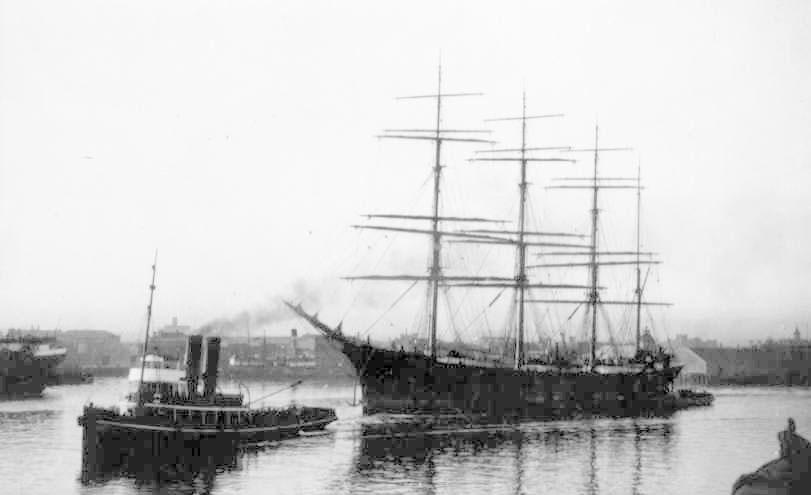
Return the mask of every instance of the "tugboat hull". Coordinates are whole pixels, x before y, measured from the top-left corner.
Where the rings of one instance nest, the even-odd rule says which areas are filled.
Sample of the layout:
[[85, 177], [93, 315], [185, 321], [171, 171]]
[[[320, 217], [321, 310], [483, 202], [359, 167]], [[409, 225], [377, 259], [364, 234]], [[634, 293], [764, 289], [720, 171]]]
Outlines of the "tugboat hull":
[[[99, 471], [124, 468], [128, 458], [141, 459], [148, 455], [150, 459], [195, 459], [212, 447], [219, 453], [232, 449], [295, 437], [304, 431], [321, 430], [337, 419], [332, 409], [314, 408], [292, 408], [284, 410], [258, 410], [241, 412], [237, 419], [244, 418], [245, 422], [234, 422], [235, 416], [227, 414], [227, 408], [222, 408], [218, 411], [209, 409], [207, 414], [178, 419], [172, 415], [166, 415], [166, 409], [155, 409], [139, 415], [121, 414], [116, 410], [98, 408], [91, 405], [86, 406], [78, 421], [83, 430], [83, 480], [93, 479]], [[214, 419], [213, 424], [206, 422], [207, 418]]]
[[175, 441], [184, 442], [189, 440], [194, 441], [210, 438], [238, 443], [254, 443], [278, 440], [298, 436], [301, 431], [321, 430], [337, 419], [332, 409], [318, 408], [307, 408], [283, 410], [277, 414], [243, 424], [193, 424], [169, 417], [143, 416], [138, 417], [119, 414], [112, 410], [86, 406], [83, 415], [78, 418], [79, 425], [83, 427], [86, 441], [112, 445], [118, 443], [123, 445], [142, 444], [142, 442], [133, 442], [134, 439], [160, 439], [163, 444], [168, 445]]

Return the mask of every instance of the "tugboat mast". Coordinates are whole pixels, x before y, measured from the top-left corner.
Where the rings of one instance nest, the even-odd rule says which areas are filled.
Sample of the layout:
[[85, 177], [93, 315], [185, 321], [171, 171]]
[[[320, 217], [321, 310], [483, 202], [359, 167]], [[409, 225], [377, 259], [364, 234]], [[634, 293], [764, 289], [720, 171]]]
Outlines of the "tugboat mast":
[[146, 359], [148, 348], [148, 343], [152, 309], [154, 291], [156, 287], [155, 284], [157, 257], [157, 250], [156, 250], [152, 268], [152, 278], [150, 286], [150, 295], [147, 310], [147, 318], [143, 351], [137, 397], [137, 406], [143, 406], [143, 393], [142, 393]]

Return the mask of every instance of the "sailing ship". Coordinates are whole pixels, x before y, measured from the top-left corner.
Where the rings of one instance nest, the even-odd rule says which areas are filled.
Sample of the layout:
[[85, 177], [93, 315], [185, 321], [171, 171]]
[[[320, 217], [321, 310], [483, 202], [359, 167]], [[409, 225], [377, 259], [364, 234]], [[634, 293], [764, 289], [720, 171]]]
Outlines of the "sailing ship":
[[[227, 394], [218, 392], [217, 383], [220, 348], [220, 337], [207, 337], [204, 350], [202, 335], [190, 335], [187, 341], [185, 369], [173, 365], [161, 356], [147, 353], [155, 280], [155, 266], [153, 263], [143, 356], [139, 366], [130, 369], [129, 382], [136, 388], [119, 407], [99, 407], [92, 404], [86, 406], [77, 421], [84, 431], [85, 454], [90, 457], [89, 464], [94, 466], [97, 450], [128, 448], [151, 442], [154, 447], [192, 440], [215, 439], [230, 441], [234, 443], [255, 443], [297, 436], [302, 432], [320, 430], [337, 419], [334, 410], [326, 408], [295, 406], [283, 408], [262, 407], [256, 408], [245, 402], [242, 394]], [[205, 371], [200, 375], [203, 362]]]
[[[658, 262], [642, 259], [638, 240], [636, 251], [601, 251], [598, 245], [598, 192], [603, 189], [641, 189], [639, 178], [602, 177], [598, 172], [599, 153], [625, 148], [600, 148], [597, 128], [594, 148], [578, 149], [567, 147], [532, 147], [527, 144], [527, 123], [531, 120], [558, 117], [562, 114], [527, 115], [525, 97], [521, 116], [489, 120], [494, 121], [517, 121], [521, 126], [521, 145], [517, 148], [490, 149], [472, 160], [518, 164], [520, 169], [518, 217], [515, 229], [484, 228], [497, 220], [474, 217], [449, 216], [440, 211], [441, 155], [445, 143], [491, 143], [472, 134], [483, 131], [442, 128], [441, 112], [444, 98], [475, 95], [479, 93], [443, 93], [440, 68], [436, 93], [405, 98], [428, 98], [436, 101], [436, 126], [432, 129], [399, 129], [380, 137], [429, 141], [434, 143], [433, 190], [432, 210], [429, 215], [369, 214], [369, 219], [428, 221], [428, 229], [383, 225], [360, 226], [372, 230], [428, 235], [431, 240], [431, 263], [427, 275], [363, 275], [347, 279], [427, 281], [429, 296], [427, 349], [388, 349], [343, 333], [341, 326], [331, 327], [299, 305], [288, 302], [289, 307], [337, 345], [354, 365], [362, 388], [365, 413], [458, 413], [483, 419], [497, 419], [568, 415], [576, 412], [621, 415], [679, 407], [671, 385], [682, 367], [671, 364], [671, 356], [662, 350], [641, 345], [640, 307], [667, 304], [644, 301], [639, 266]], [[512, 289], [518, 314], [508, 355], [496, 356], [483, 352], [441, 349], [437, 337], [438, 291], [460, 287]], [[568, 178], [554, 188], [590, 190], [592, 194], [590, 243], [585, 244], [567, 240], [587, 237], [572, 233], [538, 231], [527, 228], [527, 165], [548, 162], [575, 162], [565, 153], [582, 152], [593, 153], [593, 175], [587, 180]], [[590, 355], [577, 358], [559, 352], [558, 346], [547, 358], [532, 357], [526, 351], [525, 339], [526, 309], [530, 304], [574, 304], [588, 308], [591, 321]], [[512, 276], [453, 276], [444, 274], [440, 259], [444, 243], [468, 243], [515, 247], [516, 269]], [[598, 356], [598, 312], [603, 305], [628, 305], [637, 307], [635, 355], [626, 359], [604, 359]], [[634, 301], [603, 300], [599, 280], [601, 265], [629, 265], [637, 267], [637, 284]], [[590, 272], [588, 285], [540, 283], [530, 279], [530, 269], [564, 267], [584, 267]], [[527, 260], [529, 247], [546, 249], [545, 256], [573, 256], [575, 261], [531, 266]], [[528, 292], [551, 290], [586, 290], [586, 298], [532, 299]], [[461, 223], [474, 224], [477, 228], [455, 230], [447, 226]], [[634, 255], [634, 260], [616, 258], [623, 255]]]

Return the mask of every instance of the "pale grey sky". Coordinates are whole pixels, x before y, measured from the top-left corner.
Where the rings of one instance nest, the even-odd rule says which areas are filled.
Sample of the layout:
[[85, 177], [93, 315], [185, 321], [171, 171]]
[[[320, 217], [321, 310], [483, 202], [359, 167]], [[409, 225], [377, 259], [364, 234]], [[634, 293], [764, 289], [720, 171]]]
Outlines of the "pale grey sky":
[[[533, 124], [531, 139], [539, 145], [590, 145], [596, 118], [605, 144], [634, 146], [637, 154], [605, 158], [606, 170], [632, 174], [639, 157], [646, 183], [643, 206], [644, 244], [666, 262], [655, 274], [656, 296], [676, 304], [666, 315], [670, 335], [682, 332], [741, 342], [811, 323], [811, 232], [811, 98], [811, 4], [805, 1], [553, 2], [204, 2], [0, 0], [0, 327], [103, 328], [134, 335], [142, 331], [152, 255], [159, 248], [155, 322], [162, 326], [174, 315], [194, 326], [244, 311], [273, 311], [280, 296], [306, 297], [327, 318], [355, 331], [366, 330], [408, 285], [375, 289], [339, 281], [338, 276], [375, 270], [384, 273], [425, 270], [426, 243], [389, 243], [381, 235], [350, 230], [361, 212], [427, 212], [426, 181], [432, 158], [430, 146], [377, 140], [374, 136], [386, 127], [426, 127], [433, 121], [431, 104], [396, 102], [394, 96], [433, 92], [440, 52], [448, 91], [482, 91], [483, 97], [448, 102], [445, 122], [456, 127], [480, 127], [482, 118], [518, 114], [522, 89], [526, 91], [531, 113], [566, 112], [563, 121]], [[516, 171], [466, 163], [475, 147], [455, 146], [445, 156], [448, 211], [504, 217], [515, 213]], [[587, 198], [544, 191], [549, 178], [571, 173], [551, 168], [532, 172], [539, 225], [586, 231]], [[606, 196], [606, 221], [614, 241], [632, 243], [632, 199]], [[383, 335], [398, 333], [413, 322], [406, 309], [378, 322]], [[494, 139], [514, 145], [517, 128], [493, 124]], [[512, 269], [510, 251], [489, 254], [493, 269]], [[276, 322], [267, 331], [286, 331], [292, 322]], [[587, 175], [587, 161], [569, 169]]]

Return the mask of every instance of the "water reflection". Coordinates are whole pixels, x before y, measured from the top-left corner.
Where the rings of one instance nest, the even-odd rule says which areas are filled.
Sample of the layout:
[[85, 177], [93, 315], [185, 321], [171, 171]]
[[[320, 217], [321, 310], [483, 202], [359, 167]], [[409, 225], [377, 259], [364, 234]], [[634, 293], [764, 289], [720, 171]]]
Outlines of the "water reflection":
[[82, 457], [82, 473], [80, 479], [84, 486], [98, 486], [123, 479], [130, 480], [137, 488], [158, 492], [208, 494], [214, 491], [217, 476], [229, 472], [242, 470], [244, 465], [262, 453], [273, 450], [273, 446], [240, 447], [232, 443], [215, 440], [204, 440], [170, 449], [154, 450], [133, 445], [128, 448], [117, 446], [100, 447], [93, 464], [92, 458], [85, 453]]
[[643, 455], [647, 464], [656, 464], [655, 475], [665, 468], [673, 436], [673, 423], [665, 418], [637, 419], [605, 419], [576, 422], [544, 422], [505, 426], [469, 426], [449, 425], [442, 427], [421, 428], [419, 423], [402, 422], [362, 425], [353, 465], [348, 476], [352, 492], [374, 493], [385, 490], [394, 493], [416, 492], [429, 494], [467, 488], [485, 493], [488, 484], [494, 484], [494, 492], [515, 494], [542, 492], [547, 488], [557, 493], [587, 493], [596, 495], [614, 493], [641, 493], [643, 489]]

